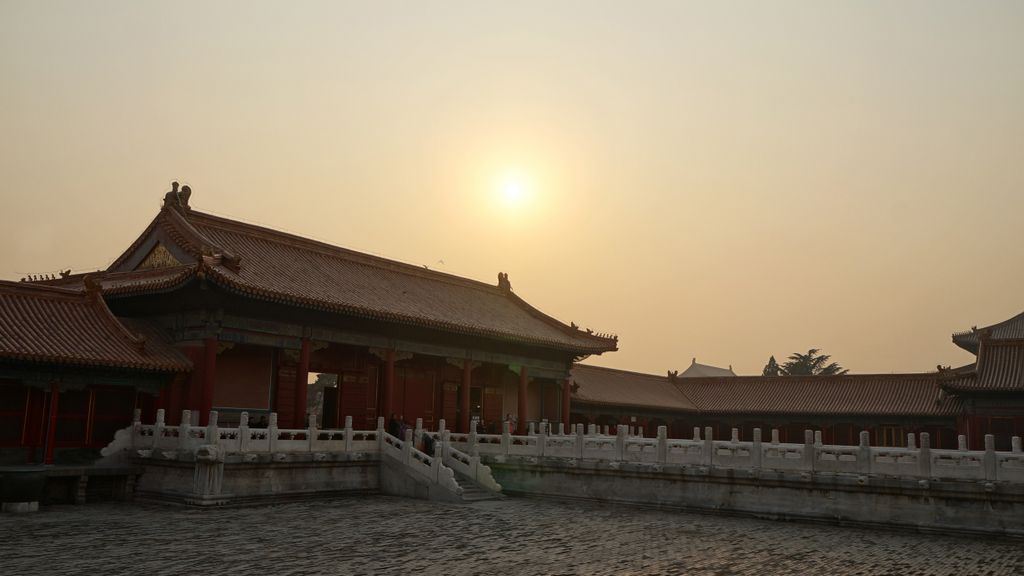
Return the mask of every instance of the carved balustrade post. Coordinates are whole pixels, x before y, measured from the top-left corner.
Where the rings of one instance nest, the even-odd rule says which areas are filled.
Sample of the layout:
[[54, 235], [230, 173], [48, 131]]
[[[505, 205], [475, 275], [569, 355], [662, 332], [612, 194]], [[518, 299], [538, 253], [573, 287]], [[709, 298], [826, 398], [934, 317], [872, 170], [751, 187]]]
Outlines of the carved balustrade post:
[[448, 458], [450, 454], [451, 446], [450, 430], [444, 430], [438, 434], [438, 442], [434, 449], [435, 455], [444, 458]]
[[644, 426], [643, 428], [642, 426], [637, 428], [637, 434], [640, 438], [644, 438], [645, 437], [644, 430]]
[[803, 466], [805, 470], [809, 472], [813, 471], [816, 457], [816, 451], [819, 445], [817, 442], [818, 438], [813, 430], [807, 429], [804, 432]]
[[911, 450], [916, 449], [915, 434], [913, 433], [907, 433], [907, 448]]
[[135, 448], [139, 446], [139, 439], [142, 425], [141, 418], [141, 409], [135, 408], [133, 412], [133, 418], [131, 428], [130, 448]]
[[408, 466], [411, 462], [412, 456], [413, 430], [406, 428], [403, 440], [403, 463]]
[[315, 413], [308, 414], [307, 437], [307, 451], [313, 451], [314, 447], [314, 443], [320, 433], [317, 426], [317, 414]]
[[206, 437], [205, 439], [207, 444], [219, 444], [218, 412], [211, 410], [208, 414], [208, 423], [206, 429]]
[[547, 424], [543, 422], [539, 426], [539, 433], [537, 436], [537, 456], [542, 458], [545, 454], [547, 439]]
[[1011, 448], [1012, 452], [1017, 453], [1022, 453], [1022, 444], [1020, 436], [1013, 436], [1011, 439]]
[[575, 451], [575, 457], [580, 460], [583, 459], [585, 440], [585, 425], [579, 422], [576, 426]]
[[736, 428], [732, 428], [731, 431], [730, 442], [734, 443], [738, 443], [739, 441], [739, 430]]
[[377, 417], [377, 423], [376, 434], [378, 442], [378, 451], [383, 455], [385, 448], [385, 439], [384, 420], [384, 416]]
[[930, 435], [927, 431], [920, 434], [920, 447], [918, 450], [918, 455], [919, 475], [926, 479], [931, 477]]
[[967, 451], [968, 447], [967, 446], [967, 436], [962, 434], [957, 436], [958, 442], [958, 451]]
[[859, 434], [859, 439], [857, 465], [858, 471], [862, 473], [869, 474], [871, 471], [872, 459], [872, 452], [870, 444], [870, 433], [867, 431], [861, 431]]
[[559, 422], [558, 425], [558, 435], [561, 436], [565, 436], [565, 423], [563, 422]]
[[658, 426], [657, 431], [657, 462], [663, 464], [667, 462], [667, 426]]
[[352, 448], [353, 423], [351, 414], [345, 417], [344, 424], [344, 451], [347, 453], [351, 452]]
[[816, 430], [814, 433], [814, 447], [819, 448], [823, 445], [822, 438], [822, 431]]
[[762, 448], [762, 433], [761, 428], [754, 428], [753, 431], [752, 454], [752, 465], [756, 470], [761, 468], [763, 455]]
[[780, 442], [780, 434], [778, 429], [772, 429], [771, 432], [771, 438], [770, 443], [773, 444], [779, 444]]
[[277, 450], [277, 445], [279, 433], [278, 430], [278, 416], [276, 412], [271, 412], [269, 416], [267, 432], [268, 446], [268, 451], [274, 454]]
[[993, 481], [996, 480], [997, 470], [997, 461], [996, 457], [994, 436], [991, 434], [984, 435], [984, 445], [985, 451], [983, 459], [984, 463], [984, 476], [985, 480]]
[[617, 426], [615, 444], [615, 456], [616, 460], [621, 461], [625, 460], [626, 452], [626, 439], [628, 435], [628, 426], [621, 424]]
[[242, 454], [248, 452], [251, 439], [251, 435], [249, 427], [249, 415], [247, 411], [243, 411], [240, 415], [238, 434], [239, 436], [239, 450]]
[[530, 436], [534, 436], [535, 434], [535, 423], [533, 422], [529, 422], [528, 425], [527, 435]]
[[502, 435], [501, 440], [501, 450], [504, 455], [508, 455], [510, 451], [511, 441], [512, 443], [511, 435], [509, 427], [503, 427]]
[[421, 445], [423, 433], [424, 433], [423, 426], [423, 418], [417, 418], [415, 422], [414, 434], [413, 438], [414, 446]]
[[[704, 444], [702, 452], [702, 462], [705, 466], [712, 467], [714, 460], [713, 429], [710, 425], [704, 428]], [[698, 433], [695, 439], [699, 439], [699, 429], [694, 430]]]
[[589, 424], [587, 427], [587, 434], [591, 436], [596, 435], [597, 433], [597, 425], [595, 424]]
[[163, 431], [165, 427], [165, 410], [162, 408], [157, 410], [156, 415], [156, 419], [154, 427], [152, 448], [158, 447], [163, 436]]
[[475, 427], [469, 431], [467, 440], [468, 444], [468, 448], [467, 452], [472, 456], [478, 456], [479, 452], [478, 438]]
[[189, 450], [190, 448], [191, 411], [186, 409], [182, 411], [181, 421], [178, 428], [179, 436], [178, 440], [179, 448], [183, 450]]
[[692, 439], [695, 441], [701, 441], [701, 434], [700, 427], [694, 425], [693, 430], [693, 435]]

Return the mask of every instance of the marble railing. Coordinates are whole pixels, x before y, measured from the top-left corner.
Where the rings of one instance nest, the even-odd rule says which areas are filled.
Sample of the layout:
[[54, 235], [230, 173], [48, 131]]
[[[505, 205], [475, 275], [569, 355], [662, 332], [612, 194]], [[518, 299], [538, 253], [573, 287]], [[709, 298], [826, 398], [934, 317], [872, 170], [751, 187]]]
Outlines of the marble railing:
[[907, 448], [870, 446], [868, 432], [861, 432], [859, 446], [835, 446], [822, 444], [820, 432], [806, 430], [803, 444], [778, 442], [778, 430], [773, 430], [769, 441], [762, 441], [761, 429], [753, 429], [753, 441], [738, 441], [738, 430], [734, 429], [730, 440], [713, 440], [711, 428], [695, 428], [693, 439], [668, 439], [665, 427], [659, 427], [657, 438], [632, 437], [627, 426], [619, 426], [615, 435], [599, 434], [592, 426], [589, 435], [580, 423], [573, 434], [549, 433], [546, 425], [541, 425], [538, 432], [525, 436], [482, 434], [451, 434], [449, 442], [470, 455], [521, 456], [537, 458], [563, 458], [620, 462], [685, 465], [732, 469], [863, 474], [912, 478], [1024, 483], [1024, 455], [1019, 437], [1012, 437], [1010, 452], [995, 451], [992, 435], [985, 436], [985, 451], [966, 450], [966, 437], [960, 436], [958, 450], [931, 449], [929, 434], [907, 434]]
[[[762, 440], [761, 429], [753, 429], [753, 441], [740, 441], [734, 428], [730, 440], [713, 440], [711, 428], [695, 428], [692, 439], [667, 439], [666, 428], [659, 426], [656, 439], [630, 434], [630, 428], [620, 425], [613, 436], [579, 425], [568, 435], [561, 426], [553, 434], [545, 423], [526, 435], [461, 433], [448, 432], [442, 419], [437, 433], [424, 431], [421, 420], [402, 440], [384, 432], [384, 418], [378, 418], [376, 430], [353, 430], [351, 417], [346, 418], [344, 429], [319, 430], [312, 416], [307, 429], [278, 429], [276, 414], [271, 414], [267, 428], [249, 428], [247, 415], [242, 412], [240, 424], [232, 429], [217, 426], [217, 412], [211, 412], [208, 427], [189, 426], [191, 414], [184, 410], [180, 426], [166, 426], [162, 409], [151, 426], [140, 423], [137, 412], [133, 426], [120, 432], [104, 454], [127, 448], [144, 457], [157, 451], [167, 458], [180, 451], [195, 453], [203, 446], [216, 445], [220, 453], [267, 454], [307, 453], [319, 455], [334, 453], [373, 453], [390, 455], [430, 481], [447, 483], [446, 475], [454, 470], [488, 489], [501, 490], [480, 457], [556, 458], [789, 472], [868, 474], [909, 478], [1024, 483], [1024, 457], [1020, 437], [1012, 437], [1010, 452], [995, 451], [993, 436], [985, 436], [985, 451], [967, 451], [965, 436], [959, 436], [959, 450], [931, 449], [929, 434], [908, 434], [906, 448], [870, 446], [868, 432], [861, 432], [859, 446], [823, 445], [820, 432], [805, 431], [804, 443], [780, 443], [777, 429], [772, 431], [769, 441]], [[426, 433], [436, 440], [435, 458], [414, 448]]]

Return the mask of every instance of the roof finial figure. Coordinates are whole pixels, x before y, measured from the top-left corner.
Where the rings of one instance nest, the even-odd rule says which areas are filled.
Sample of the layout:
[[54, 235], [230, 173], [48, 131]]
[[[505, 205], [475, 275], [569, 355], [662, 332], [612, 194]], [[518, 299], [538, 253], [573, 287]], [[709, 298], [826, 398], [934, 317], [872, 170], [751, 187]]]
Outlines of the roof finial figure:
[[189, 209], [189, 204], [188, 204], [191, 193], [191, 188], [187, 185], [183, 187], [179, 190], [179, 183], [175, 180], [172, 184], [172, 190], [166, 193], [162, 204], [166, 207], [176, 207]]
[[511, 291], [511, 287], [509, 279], [507, 273], [499, 272], [498, 277], [498, 287], [505, 291]]

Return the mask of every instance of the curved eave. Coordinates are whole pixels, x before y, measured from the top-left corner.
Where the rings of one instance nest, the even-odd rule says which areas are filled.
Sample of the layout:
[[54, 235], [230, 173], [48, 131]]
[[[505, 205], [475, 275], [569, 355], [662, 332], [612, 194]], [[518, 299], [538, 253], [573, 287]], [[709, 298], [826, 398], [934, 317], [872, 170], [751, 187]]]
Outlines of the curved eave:
[[634, 408], [655, 411], [675, 413], [683, 413], [697, 415], [701, 414], [701, 410], [690, 407], [674, 407], [663, 405], [654, 405], [608, 401], [604, 401], [590, 400], [573, 397], [571, 400], [572, 405], [580, 404], [604, 407], [613, 407]]
[[372, 320], [387, 321], [409, 326], [434, 329], [467, 336], [484, 337], [503, 342], [542, 347], [579, 355], [599, 354], [617, 350], [617, 344], [614, 340], [602, 339], [602, 343], [589, 346], [577, 346], [541, 338], [531, 338], [499, 331], [465, 326], [453, 323], [430, 320], [384, 311], [326, 302], [309, 298], [304, 298], [289, 294], [259, 289], [235, 280], [218, 266], [187, 265], [179, 274], [158, 282], [146, 282], [103, 288], [104, 296], [116, 298], [171, 292], [182, 287], [199, 275], [228, 291], [244, 297], [280, 304], [295, 305], [312, 310], [339, 313]]
[[385, 311], [332, 303], [259, 289], [233, 281], [222, 272], [214, 268], [206, 277], [223, 288], [240, 295], [265, 301], [290, 305], [296, 305], [309, 309], [350, 315], [373, 320], [387, 321], [410, 326], [434, 329], [462, 335], [484, 337], [499, 341], [525, 345], [539, 346], [580, 355], [598, 354], [616, 350], [616, 346], [575, 347], [564, 343], [543, 339], [533, 338], [492, 330], [464, 326], [453, 323], [430, 320]]
[[161, 362], [153, 363], [136, 361], [126, 362], [78, 357], [56, 356], [40, 354], [31, 354], [13, 353], [0, 357], [0, 364], [32, 364], [42, 366], [58, 366], [64, 368], [86, 368], [93, 369], [97, 368], [124, 371], [143, 372], [159, 374], [173, 374], [190, 372], [193, 368], [192, 363], [184, 364]]

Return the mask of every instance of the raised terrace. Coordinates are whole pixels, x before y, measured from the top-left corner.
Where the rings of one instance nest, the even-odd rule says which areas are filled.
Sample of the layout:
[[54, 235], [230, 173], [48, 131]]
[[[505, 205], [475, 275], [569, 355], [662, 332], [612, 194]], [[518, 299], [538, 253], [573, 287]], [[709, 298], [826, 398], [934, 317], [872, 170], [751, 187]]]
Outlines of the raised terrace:
[[779, 442], [776, 430], [765, 439], [757, 429], [751, 442], [712, 438], [711, 429], [694, 429], [692, 439], [668, 438], [665, 427], [658, 428], [657, 437], [643, 437], [643, 431], [620, 426], [611, 434], [594, 426], [552, 430], [543, 424], [524, 435], [453, 433], [441, 422], [438, 430], [410, 429], [401, 440], [385, 432], [383, 418], [373, 430], [352, 429], [350, 419], [342, 429], [319, 430], [312, 419], [308, 428], [277, 428], [275, 416], [266, 428], [251, 428], [246, 417], [238, 427], [218, 427], [216, 412], [205, 427], [165, 425], [162, 411], [153, 425], [138, 421], [120, 432], [105, 452], [109, 463], [131, 463], [144, 469], [135, 490], [138, 497], [205, 505], [288, 498], [333, 492], [367, 491], [454, 501], [501, 493], [591, 500], [673, 508], [713, 510], [775, 518], [885, 525], [927, 530], [1024, 536], [1024, 457], [1019, 436], [1011, 439], [1012, 451], [996, 451], [990, 435], [984, 451], [969, 451], [963, 438], [959, 449], [932, 450], [928, 434], [908, 437], [906, 448], [873, 447], [863, 433], [859, 447], [823, 445], [819, 434], [807, 430], [803, 444]]

